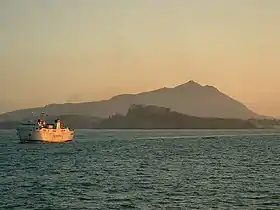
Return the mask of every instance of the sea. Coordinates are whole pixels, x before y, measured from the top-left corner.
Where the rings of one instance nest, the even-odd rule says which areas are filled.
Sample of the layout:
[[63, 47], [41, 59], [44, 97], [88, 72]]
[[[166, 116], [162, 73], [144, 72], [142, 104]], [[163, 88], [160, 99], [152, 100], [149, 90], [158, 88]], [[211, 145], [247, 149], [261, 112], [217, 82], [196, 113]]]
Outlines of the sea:
[[76, 136], [73, 142], [65, 143], [36, 143], [20, 144], [14, 130], [0, 130], [0, 209], [13, 209], [17, 210], [32, 209], [42, 210], [47, 209], [79, 209], [83, 210], [92, 209], [280, 209], [280, 130], [76, 130]]

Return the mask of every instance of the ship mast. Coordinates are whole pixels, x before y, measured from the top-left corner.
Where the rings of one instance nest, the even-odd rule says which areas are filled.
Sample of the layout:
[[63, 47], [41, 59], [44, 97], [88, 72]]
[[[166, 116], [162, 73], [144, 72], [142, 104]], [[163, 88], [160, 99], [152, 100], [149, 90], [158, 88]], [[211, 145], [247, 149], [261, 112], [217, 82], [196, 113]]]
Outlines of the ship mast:
[[46, 121], [45, 117], [49, 116], [45, 113], [43, 112], [41, 112], [40, 117], [42, 120]]

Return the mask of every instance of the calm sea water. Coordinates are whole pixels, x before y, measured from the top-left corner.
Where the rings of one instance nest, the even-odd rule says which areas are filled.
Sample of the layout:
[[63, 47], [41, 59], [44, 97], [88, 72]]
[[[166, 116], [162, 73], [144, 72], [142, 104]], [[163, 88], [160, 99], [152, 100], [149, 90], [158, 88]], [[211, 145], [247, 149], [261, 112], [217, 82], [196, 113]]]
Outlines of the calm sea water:
[[[0, 209], [135, 209], [280, 209], [280, 132], [270, 131], [177, 131], [118, 131], [78, 130], [75, 142], [61, 144], [49, 143], [19, 144], [14, 131], [0, 131]], [[205, 138], [205, 136], [216, 136], [212, 138]]]

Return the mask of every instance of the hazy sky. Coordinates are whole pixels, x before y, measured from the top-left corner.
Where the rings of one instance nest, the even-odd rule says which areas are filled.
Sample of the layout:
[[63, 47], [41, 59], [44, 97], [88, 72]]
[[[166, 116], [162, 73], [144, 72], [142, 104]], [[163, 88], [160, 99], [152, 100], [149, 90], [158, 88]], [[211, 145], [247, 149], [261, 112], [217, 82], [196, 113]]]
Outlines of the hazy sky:
[[261, 114], [280, 116], [280, 0], [274, 0], [88, 0], [0, 0], [0, 111], [22, 107], [35, 106], [56, 102], [60, 103], [69, 100], [89, 100], [102, 99], [123, 92], [140, 92], [166, 86], [171, 87], [189, 80], [194, 80], [202, 84], [214, 85], [223, 92], [243, 102], [251, 108]]

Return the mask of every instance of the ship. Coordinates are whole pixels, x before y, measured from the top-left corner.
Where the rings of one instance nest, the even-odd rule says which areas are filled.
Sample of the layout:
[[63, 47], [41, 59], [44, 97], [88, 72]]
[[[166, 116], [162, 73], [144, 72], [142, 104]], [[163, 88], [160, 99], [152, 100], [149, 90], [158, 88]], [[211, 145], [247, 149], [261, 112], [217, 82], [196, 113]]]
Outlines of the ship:
[[56, 119], [54, 123], [47, 123], [43, 120], [41, 119], [37, 119], [37, 121], [29, 120], [25, 122], [22, 122], [16, 130], [21, 143], [34, 142], [38, 141], [45, 142], [65, 142], [72, 141], [74, 137], [75, 132], [74, 129], [69, 128], [63, 125], [59, 119]]

